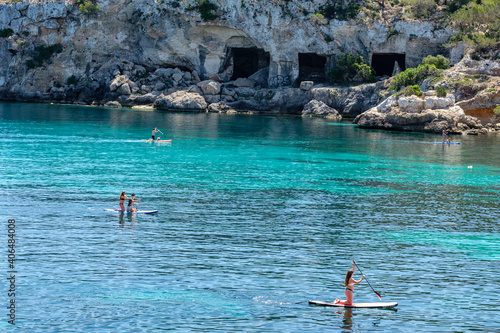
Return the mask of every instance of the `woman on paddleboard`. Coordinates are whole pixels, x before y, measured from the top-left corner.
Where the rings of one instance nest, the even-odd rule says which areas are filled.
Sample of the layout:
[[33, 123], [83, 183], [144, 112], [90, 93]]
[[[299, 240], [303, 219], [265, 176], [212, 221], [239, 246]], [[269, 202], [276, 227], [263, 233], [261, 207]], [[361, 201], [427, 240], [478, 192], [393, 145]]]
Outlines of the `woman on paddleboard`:
[[346, 300], [342, 300], [336, 299], [333, 304], [339, 303], [343, 303], [347, 305], [352, 305], [353, 301], [353, 292], [354, 284], [359, 284], [365, 277], [363, 274], [362, 278], [358, 281], [354, 280], [352, 277], [355, 271], [356, 264], [354, 260], [353, 261], [353, 269], [348, 271], [346, 274], [345, 281], [344, 281]]
[[125, 195], [125, 191], [122, 191], [119, 198], [119, 205], [120, 209], [118, 210], [125, 211], [125, 207], [124, 204], [125, 200], [126, 200], [130, 199]]
[[137, 208], [133, 207], [133, 205], [138, 205], [138, 202], [142, 199], [135, 200], [135, 194], [132, 194], [131, 197], [128, 202], [127, 212], [137, 212]]

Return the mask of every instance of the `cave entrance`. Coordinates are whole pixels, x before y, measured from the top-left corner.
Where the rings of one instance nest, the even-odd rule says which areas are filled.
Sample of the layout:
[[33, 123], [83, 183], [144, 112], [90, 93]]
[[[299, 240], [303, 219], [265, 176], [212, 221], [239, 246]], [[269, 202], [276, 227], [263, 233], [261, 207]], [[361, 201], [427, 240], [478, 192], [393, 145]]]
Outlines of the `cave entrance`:
[[396, 61], [399, 66], [402, 72], [406, 69], [406, 61], [404, 53], [381, 53], [375, 54], [375, 52], [372, 56], [372, 60], [371, 65], [374, 69], [377, 76], [384, 76], [382, 75], [392, 76]]
[[247, 78], [259, 70], [268, 67], [270, 62], [270, 58], [269, 53], [264, 51], [263, 49], [255, 48], [230, 48], [230, 57], [233, 61], [233, 72], [231, 80], [235, 80], [239, 78]]
[[310, 81], [319, 82], [326, 82], [326, 77], [325, 73], [327, 60], [326, 56], [323, 56], [312, 53], [299, 53], [299, 78]]

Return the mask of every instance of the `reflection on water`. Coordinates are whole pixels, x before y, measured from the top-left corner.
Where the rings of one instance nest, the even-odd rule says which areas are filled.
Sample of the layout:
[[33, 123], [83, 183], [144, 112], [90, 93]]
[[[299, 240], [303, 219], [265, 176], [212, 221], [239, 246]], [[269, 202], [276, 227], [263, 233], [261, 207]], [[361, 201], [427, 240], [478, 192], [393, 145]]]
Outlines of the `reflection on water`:
[[347, 309], [338, 312], [336, 313], [341, 313], [343, 314], [342, 325], [340, 326], [344, 331], [342, 332], [350, 332], [352, 331], [353, 323], [353, 309], [351, 308], [347, 308]]

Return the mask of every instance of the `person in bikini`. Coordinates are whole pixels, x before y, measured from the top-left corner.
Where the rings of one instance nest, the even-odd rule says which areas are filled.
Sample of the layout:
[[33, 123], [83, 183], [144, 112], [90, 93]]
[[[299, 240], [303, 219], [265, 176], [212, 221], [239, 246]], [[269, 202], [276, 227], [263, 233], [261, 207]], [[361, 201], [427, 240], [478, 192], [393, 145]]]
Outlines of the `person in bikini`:
[[365, 276], [363, 275], [361, 279], [357, 281], [352, 278], [353, 274], [354, 274], [356, 265], [354, 259], [353, 262], [353, 269], [347, 271], [344, 283], [345, 289], [346, 300], [342, 300], [336, 299], [333, 304], [342, 303], [346, 305], [352, 305], [353, 301], [353, 292], [354, 284], [358, 284], [363, 280]]
[[125, 200], [126, 200], [130, 199], [125, 195], [125, 191], [122, 191], [119, 198], [119, 206], [120, 208], [115, 210], [124, 211], [125, 211], [125, 207], [124, 204]]
[[142, 199], [135, 200], [135, 194], [133, 194], [132, 193], [131, 198], [128, 198], [129, 202], [128, 200], [127, 212], [137, 212], [137, 208], [133, 207], [133, 205], [138, 205], [138, 202]]

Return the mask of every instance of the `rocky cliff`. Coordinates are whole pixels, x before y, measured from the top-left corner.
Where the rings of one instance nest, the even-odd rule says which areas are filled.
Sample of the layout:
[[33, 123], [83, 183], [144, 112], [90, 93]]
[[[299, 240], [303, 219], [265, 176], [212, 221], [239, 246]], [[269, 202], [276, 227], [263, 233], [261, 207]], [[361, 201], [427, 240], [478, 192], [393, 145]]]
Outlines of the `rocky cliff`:
[[[402, 19], [397, 15], [377, 20], [369, 19], [362, 12], [348, 19], [326, 19], [314, 14], [330, 0], [305, 1], [221, 0], [214, 1], [126, 0], [88, 2], [94, 10], [79, 7], [74, 1], [32, 1], [0, 3], [0, 99], [90, 104], [115, 106], [152, 105], [160, 109], [225, 112], [248, 110], [268, 112], [301, 113], [307, 103], [314, 101], [305, 112], [314, 115], [329, 114], [336, 118], [337, 111], [345, 117], [354, 117], [383, 101], [387, 97], [385, 79], [396, 71], [415, 66], [427, 55], [446, 54], [455, 64], [461, 59], [464, 49], [460, 47], [449, 49], [443, 47], [453, 32], [434, 22]], [[332, 68], [334, 56], [343, 53], [359, 54], [378, 71], [378, 83], [349, 87], [333, 87], [326, 84], [325, 72]]]
[[[93, 100], [99, 103], [106, 99], [106, 93], [111, 100], [117, 94], [126, 95], [130, 94], [169, 93], [169, 89], [187, 88], [195, 82], [212, 78], [223, 83], [253, 76], [255, 84], [260, 87], [278, 88], [291, 85], [298, 77], [324, 82], [324, 71], [329, 68], [332, 57], [342, 52], [360, 54], [369, 62], [375, 60], [392, 72], [396, 57], [401, 67], [415, 66], [428, 54], [449, 53], [443, 46], [452, 33], [428, 22], [397, 20], [366, 23], [360, 19], [344, 20], [314, 20], [310, 18], [326, 0], [314, 1], [256, 1], [226, 0], [212, 1], [214, 8], [207, 10], [213, 20], [206, 21], [206, 13], [193, 1], [118, 0], [114, 1], [98, 1], [99, 10], [95, 13], [84, 13], [71, 1], [57, 1], [4, 3], [0, 4], [0, 31], [12, 31], [7, 37], [0, 38], [0, 87], [3, 98], [18, 97], [88, 102]], [[110, 88], [111, 82], [120, 76], [125, 76], [126, 84], [115, 90]], [[159, 69], [179, 69], [177, 76], [154, 73]]]

